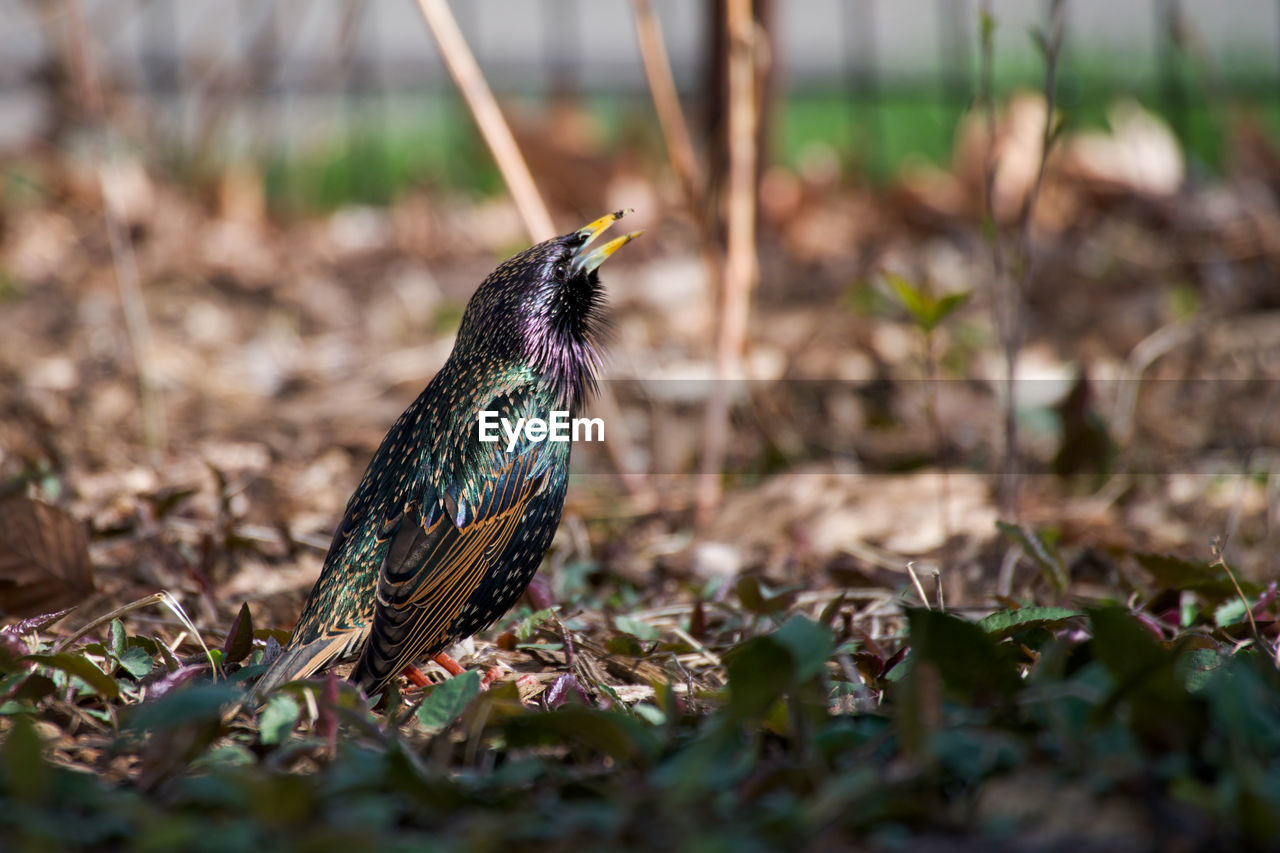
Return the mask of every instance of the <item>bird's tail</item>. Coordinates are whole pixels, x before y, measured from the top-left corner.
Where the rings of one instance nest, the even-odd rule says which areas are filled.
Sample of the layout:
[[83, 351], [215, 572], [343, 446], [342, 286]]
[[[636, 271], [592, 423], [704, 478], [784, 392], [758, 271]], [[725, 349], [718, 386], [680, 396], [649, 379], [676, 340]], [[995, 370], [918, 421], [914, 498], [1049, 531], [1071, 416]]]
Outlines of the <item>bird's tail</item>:
[[254, 686], [251, 694], [254, 705], [260, 704], [270, 691], [288, 682], [308, 677], [332, 664], [350, 656], [352, 649], [357, 648], [363, 639], [364, 631], [355, 631], [321, 638], [307, 643], [289, 646], [270, 665]]

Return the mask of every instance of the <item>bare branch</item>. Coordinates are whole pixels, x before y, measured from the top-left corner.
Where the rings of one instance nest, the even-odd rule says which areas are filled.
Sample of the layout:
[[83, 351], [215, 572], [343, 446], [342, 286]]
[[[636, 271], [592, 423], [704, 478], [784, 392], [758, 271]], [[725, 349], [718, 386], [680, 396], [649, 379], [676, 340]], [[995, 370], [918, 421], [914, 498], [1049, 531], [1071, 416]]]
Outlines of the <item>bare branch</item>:
[[706, 411], [703, 452], [697, 498], [697, 514], [700, 521], [706, 521], [719, 503], [721, 491], [720, 480], [729, 432], [729, 383], [743, 378], [742, 360], [745, 347], [751, 296], [759, 274], [756, 242], [757, 108], [755, 67], [758, 35], [753, 17], [751, 0], [728, 0], [727, 9], [729, 104], [729, 150], [724, 283], [716, 352], [716, 378]]
[[439, 47], [445, 64], [473, 115], [486, 142], [492, 153], [528, 231], [534, 242], [540, 242], [557, 235], [550, 215], [506, 121], [484, 77], [459, 28], [446, 0], [418, 0], [418, 6]]

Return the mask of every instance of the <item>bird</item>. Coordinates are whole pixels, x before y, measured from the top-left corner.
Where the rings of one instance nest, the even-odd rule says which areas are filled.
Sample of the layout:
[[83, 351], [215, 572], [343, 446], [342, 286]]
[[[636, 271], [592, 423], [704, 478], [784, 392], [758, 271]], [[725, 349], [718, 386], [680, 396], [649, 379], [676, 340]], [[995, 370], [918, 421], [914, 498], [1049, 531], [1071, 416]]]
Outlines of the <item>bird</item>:
[[488, 412], [489, 423], [576, 414], [595, 388], [607, 325], [599, 266], [642, 232], [631, 232], [590, 249], [594, 240], [627, 212], [618, 210], [569, 233], [541, 242], [503, 261], [479, 286], [467, 303], [450, 357], [386, 434], [350, 499], [288, 644], [254, 685], [257, 697], [288, 681], [306, 678], [340, 662], [356, 661], [349, 679], [372, 698], [421, 657], [436, 656], [447, 665], [444, 649], [489, 627], [517, 602], [534, 576], [558, 526], [566, 494], [571, 442], [532, 439], [527, 428], [513, 440], [483, 441], [480, 420]]

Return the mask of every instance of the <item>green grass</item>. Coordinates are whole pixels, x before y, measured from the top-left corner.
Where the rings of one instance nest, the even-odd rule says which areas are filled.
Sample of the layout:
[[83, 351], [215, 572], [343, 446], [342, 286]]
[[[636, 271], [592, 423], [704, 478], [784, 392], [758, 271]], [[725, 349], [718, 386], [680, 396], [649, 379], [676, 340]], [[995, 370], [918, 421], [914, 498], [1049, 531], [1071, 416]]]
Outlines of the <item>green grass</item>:
[[353, 113], [347, 120], [348, 134], [325, 140], [291, 157], [280, 152], [269, 160], [265, 169], [267, 197], [273, 209], [286, 211], [329, 210], [351, 203], [386, 204], [407, 189], [418, 187], [485, 195], [500, 192], [502, 180], [467, 112], [451, 98], [423, 98], [389, 101], [380, 107], [368, 106]]
[[[332, 209], [347, 203], [385, 204], [410, 187], [487, 195], [502, 192], [502, 180], [463, 105], [450, 94], [395, 98], [356, 107], [345, 120], [347, 130], [290, 156], [278, 153], [266, 165], [268, 197], [274, 209], [289, 212]], [[859, 175], [878, 183], [892, 180], [906, 163], [921, 160], [943, 166], [949, 163], [957, 123], [971, 105], [977, 70], [971, 79], [957, 79], [949, 85], [936, 78], [883, 83], [877, 91], [852, 92], [840, 86], [789, 92], [776, 105], [771, 147], [773, 159], [796, 168], [819, 145], [834, 151], [847, 176]], [[1183, 141], [1194, 169], [1211, 174], [1223, 170], [1228, 123], [1236, 111], [1254, 112], [1271, 132], [1280, 137], [1280, 97], [1263, 57], [1243, 57], [1228, 70], [1208, 70], [1184, 57], [1177, 57], [1167, 78], [1140, 57], [1098, 57], [1076, 52], [1062, 58], [1057, 99], [1070, 128], [1105, 128], [1107, 107], [1121, 97], [1133, 98], [1163, 117]], [[601, 131], [602, 151], [632, 150], [653, 162], [666, 158], [648, 98], [632, 95], [589, 94], [583, 101]], [[1037, 56], [1029, 54], [999, 63], [994, 84], [998, 100], [1018, 90], [1040, 90], [1044, 70]], [[516, 110], [537, 116], [547, 110], [545, 102], [527, 97], [514, 103]]]

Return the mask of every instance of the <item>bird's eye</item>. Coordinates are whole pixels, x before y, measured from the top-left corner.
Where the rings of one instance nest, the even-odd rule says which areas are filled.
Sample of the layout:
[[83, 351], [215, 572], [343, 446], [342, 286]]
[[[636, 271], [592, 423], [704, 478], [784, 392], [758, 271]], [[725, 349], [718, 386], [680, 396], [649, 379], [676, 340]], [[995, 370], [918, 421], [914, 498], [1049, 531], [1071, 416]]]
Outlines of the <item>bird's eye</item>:
[[567, 265], [562, 262], [556, 264], [554, 268], [555, 276], [559, 279], [563, 279], [567, 278], [568, 270]]

